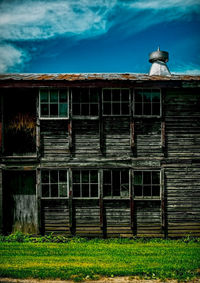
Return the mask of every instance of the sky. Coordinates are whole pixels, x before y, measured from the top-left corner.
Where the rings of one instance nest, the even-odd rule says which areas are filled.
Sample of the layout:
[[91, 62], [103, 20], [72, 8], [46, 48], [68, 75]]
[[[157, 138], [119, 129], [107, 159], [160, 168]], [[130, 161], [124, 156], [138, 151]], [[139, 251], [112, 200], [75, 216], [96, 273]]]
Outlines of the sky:
[[161, 50], [170, 52], [168, 66], [171, 73], [196, 75], [200, 73], [200, 0], [42, 0], [0, 0], [0, 73], [148, 73], [150, 68], [148, 60], [149, 53], [156, 50], [159, 46]]

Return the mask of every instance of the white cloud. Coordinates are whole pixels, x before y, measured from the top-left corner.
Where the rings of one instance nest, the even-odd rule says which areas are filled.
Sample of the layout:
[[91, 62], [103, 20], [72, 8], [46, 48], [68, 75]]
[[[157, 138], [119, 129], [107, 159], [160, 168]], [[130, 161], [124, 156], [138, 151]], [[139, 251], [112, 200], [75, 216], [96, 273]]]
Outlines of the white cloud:
[[1, 8], [0, 27], [0, 37], [4, 40], [34, 40], [51, 38], [58, 35], [71, 34], [77, 34], [81, 35], [85, 32], [88, 36], [104, 33], [108, 28], [109, 24], [107, 20], [107, 13], [116, 5], [116, 0], [93, 1], [89, 0], [81, 0], [77, 1], [73, 0], [41, 1], [26, 0], [19, 3], [11, 1], [4, 1]]
[[176, 71], [171, 73], [176, 74], [183, 74], [188, 75], [186, 74], [191, 75], [200, 75], [200, 69], [198, 65], [194, 64], [189, 64], [185, 65], [182, 65], [176, 66]]
[[17, 72], [18, 71], [18, 67], [22, 67], [21, 66], [27, 59], [27, 54], [22, 50], [14, 47], [14, 46], [7, 44], [1, 44], [0, 47], [0, 73], [7, 72], [10, 70]]
[[[135, 33], [145, 29], [155, 24], [176, 19], [181, 17], [185, 17], [191, 12], [200, 13], [200, 0], [128, 0], [39, 0], [0, 0], [0, 38], [1, 42], [0, 67], [0, 72], [4, 72], [12, 70], [16, 70], [15, 65], [18, 66], [30, 58], [27, 51], [17, 48], [17, 42], [22, 41], [26, 42], [33, 41], [38, 41], [53, 38], [59, 36], [67, 37], [72, 35], [79, 39], [91, 37], [105, 33], [113, 24], [118, 24], [118, 28], [121, 29], [122, 36], [128, 33]], [[151, 9], [153, 13], [147, 13]]]

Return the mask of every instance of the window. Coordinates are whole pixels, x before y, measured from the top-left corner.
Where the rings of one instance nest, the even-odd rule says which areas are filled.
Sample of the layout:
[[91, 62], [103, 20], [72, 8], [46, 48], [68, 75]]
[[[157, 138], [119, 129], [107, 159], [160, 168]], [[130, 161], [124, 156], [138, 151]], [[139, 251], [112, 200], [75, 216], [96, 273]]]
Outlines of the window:
[[129, 170], [104, 170], [103, 173], [103, 196], [106, 197], [129, 197]]
[[160, 104], [161, 99], [160, 96], [160, 90], [158, 89], [137, 89], [135, 90], [134, 101], [134, 115], [143, 116], [159, 116], [161, 115]]
[[45, 89], [41, 89], [40, 92], [40, 117], [45, 118], [67, 118], [68, 116], [68, 90], [64, 89], [63, 90], [51, 89], [52, 90]]
[[72, 177], [73, 193], [73, 197], [90, 198], [95, 197], [93, 198], [97, 198], [98, 196], [98, 170], [73, 170], [72, 173]]
[[50, 198], [67, 197], [68, 195], [68, 177], [67, 170], [42, 170], [41, 173], [41, 181], [42, 193], [42, 197], [46, 198]]
[[113, 116], [124, 115], [128, 116], [130, 112], [129, 109], [129, 93], [130, 93], [129, 89], [103, 89], [103, 115], [111, 115]]
[[160, 171], [134, 171], [134, 194], [135, 198], [160, 198]]
[[99, 114], [99, 105], [98, 101], [99, 99], [98, 90], [94, 88], [76, 88], [72, 89], [72, 110], [73, 116], [98, 116]]

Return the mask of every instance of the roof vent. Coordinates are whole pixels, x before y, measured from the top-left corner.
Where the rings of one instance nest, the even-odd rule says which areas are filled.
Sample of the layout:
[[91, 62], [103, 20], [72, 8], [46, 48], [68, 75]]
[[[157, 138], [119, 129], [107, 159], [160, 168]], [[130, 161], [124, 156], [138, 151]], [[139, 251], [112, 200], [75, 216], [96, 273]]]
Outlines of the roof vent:
[[149, 62], [153, 64], [152, 65], [150, 69], [149, 75], [151, 76], [155, 75], [162, 76], [171, 76], [171, 74], [166, 64], [166, 62], [168, 62], [169, 57], [169, 53], [165, 51], [160, 51], [160, 49], [158, 46], [158, 50], [153, 52], [149, 54]]

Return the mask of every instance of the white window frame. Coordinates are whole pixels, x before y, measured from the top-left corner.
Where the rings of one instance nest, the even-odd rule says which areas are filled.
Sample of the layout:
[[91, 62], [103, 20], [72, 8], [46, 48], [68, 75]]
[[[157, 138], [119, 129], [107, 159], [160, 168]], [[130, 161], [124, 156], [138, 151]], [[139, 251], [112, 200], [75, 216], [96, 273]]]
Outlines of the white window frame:
[[[128, 117], [130, 116], [131, 105], [130, 98], [131, 92], [130, 88], [111, 88], [107, 87], [109, 88], [102, 88], [102, 116], [109, 117], [119, 117], [123, 116]], [[129, 113], [127, 114], [121, 114], [122, 112], [122, 105], [123, 103], [121, 99], [122, 95], [121, 90], [129, 90], [129, 100], [127, 101], [128, 103], [129, 109]], [[112, 90], [120, 90], [120, 101], [117, 101], [113, 102], [112, 99]], [[103, 92], [105, 90], [111, 90], [111, 101], [104, 101], [104, 97]], [[111, 114], [104, 114], [104, 103], [106, 103], [106, 102], [111, 104]], [[120, 104], [120, 114], [113, 114], [113, 104], [116, 103]], [[125, 101], [124, 103], [126, 103]]]
[[[73, 119], [82, 119], [83, 117], [89, 119], [95, 119], [99, 118], [100, 107], [99, 98], [99, 93], [101, 92], [98, 92], [98, 102], [74, 102], [73, 97], [73, 91], [75, 88], [71, 88], [70, 90], [70, 94], [72, 99], [71, 98], [72, 111], [72, 115]], [[73, 105], [75, 105], [75, 104], [80, 106], [80, 107], [85, 104], [87, 105], [88, 103], [89, 107], [89, 112], [91, 112], [90, 105], [96, 105], [98, 106], [98, 110], [96, 114], [94, 115], [89, 114], [85, 115], [81, 113], [82, 114], [74, 114], [73, 111]], [[93, 90], [99, 90], [96, 88], [89, 87], [86, 87], [82, 88], [76, 88], [77, 89], [88, 89], [89, 93], [89, 99], [90, 97], [90, 91]], [[81, 109], [80, 113], [82, 111], [82, 107]]]
[[[40, 88], [39, 91], [39, 119], [42, 120], [68, 120], [69, 118], [69, 113], [70, 109], [69, 104], [69, 88]], [[42, 105], [40, 97], [40, 93], [43, 89], [44, 90], [48, 91], [48, 95], [49, 95], [51, 90], [55, 90], [58, 91], [58, 95], [59, 97], [60, 90], [66, 90], [67, 96], [68, 111], [68, 115], [64, 117], [56, 116], [48, 116], [50, 117], [41, 116], [41, 103]], [[60, 102], [56, 103], [58, 104], [58, 114], [59, 112], [59, 108]], [[48, 108], [49, 108], [51, 103], [48, 101], [49, 102], [45, 104], [48, 104]], [[49, 112], [50, 114], [50, 111]]]
[[[40, 191], [41, 199], [68, 199], [69, 197], [69, 170], [67, 169], [61, 168], [57, 169], [41, 168], [40, 173]], [[48, 183], [42, 183], [42, 172], [45, 171], [49, 171], [49, 175], [51, 171], [65, 171], [67, 174], [67, 196], [64, 197], [60, 196], [59, 188], [59, 184], [63, 184], [59, 182], [59, 172], [58, 175], [58, 183], [54, 183], [57, 184], [58, 184], [58, 197], [54, 197], [50, 196], [51, 195], [50, 191], [51, 193], [51, 188], [52, 182], [51, 184], [50, 179], [49, 177], [49, 181]], [[43, 184], [45, 185], [49, 185], [49, 193], [49, 197], [43, 197], [42, 194], [42, 186]]]
[[[148, 88], [142, 87], [140, 88], [134, 88], [133, 91], [133, 104], [132, 106], [133, 116], [136, 117], [153, 118], [161, 118], [162, 116], [162, 92], [161, 88], [155, 88], [157, 87], [153, 88], [154, 87]], [[142, 90], [146, 91], [151, 90], [159, 90], [160, 94], [160, 113], [159, 115], [155, 115], [149, 114], [151, 115], [141, 114], [142, 115], [135, 114], [135, 104], [138, 102], [135, 102], [135, 94], [137, 90]], [[144, 107], [144, 103], [142, 100], [142, 108]], [[152, 109], [153, 102], [151, 103], [151, 107]]]
[[[100, 193], [100, 176], [99, 169], [82, 168], [73, 168], [72, 171], [72, 178], [71, 182], [72, 186], [72, 191], [73, 199], [99, 199]], [[98, 196], [94, 197], [91, 197], [91, 185], [93, 184], [95, 184], [90, 182], [90, 172], [89, 175], [89, 183], [82, 183], [80, 179], [80, 183], [73, 183], [73, 171], [80, 171], [82, 175], [83, 170], [84, 171], [97, 171], [98, 179], [98, 183], [94, 183], [97, 184], [98, 188]], [[84, 184], [88, 184], [89, 186], [89, 197], [83, 197], [82, 194], [82, 185]], [[75, 184], [79, 184], [80, 186], [80, 197], [74, 196], [73, 193], [73, 185]]]
[[[125, 197], [121, 195], [121, 189], [120, 192], [120, 196], [113, 196], [113, 190], [112, 185], [113, 187], [112, 180], [111, 178], [111, 196], [104, 196], [104, 186], [103, 175], [102, 178], [102, 183], [103, 181], [102, 186], [103, 190], [102, 195], [103, 193], [103, 199], [120, 199], [125, 200], [130, 199], [131, 185], [131, 170], [128, 168], [110, 168], [108, 169], [103, 169], [103, 173], [104, 175], [104, 171], [111, 171], [111, 175], [112, 173], [112, 171], [128, 171], [128, 186], [129, 184], [128, 192], [128, 196], [125, 196]], [[121, 185], [121, 173], [120, 175], [120, 187]]]
[[[162, 186], [162, 176], [161, 172], [163, 172], [159, 169], [148, 169], [142, 170], [144, 169], [139, 170], [133, 170], [133, 199], [136, 200], [161, 200]], [[144, 196], [143, 192], [142, 195], [143, 196], [135, 196], [135, 187], [136, 185], [134, 183], [134, 178], [135, 172], [142, 172], [142, 177], [143, 175], [143, 172], [157, 172], [159, 173], [160, 183], [160, 184], [153, 184], [151, 179], [151, 184], [146, 184], [145, 186], [151, 186], [151, 196]], [[152, 196], [152, 189], [153, 185], [157, 186], [159, 185], [160, 191], [160, 192], [159, 196]], [[143, 177], [142, 178], [142, 185], [137, 185], [143, 187], [142, 188], [143, 190], [144, 185], [143, 181]]]

